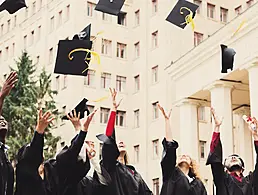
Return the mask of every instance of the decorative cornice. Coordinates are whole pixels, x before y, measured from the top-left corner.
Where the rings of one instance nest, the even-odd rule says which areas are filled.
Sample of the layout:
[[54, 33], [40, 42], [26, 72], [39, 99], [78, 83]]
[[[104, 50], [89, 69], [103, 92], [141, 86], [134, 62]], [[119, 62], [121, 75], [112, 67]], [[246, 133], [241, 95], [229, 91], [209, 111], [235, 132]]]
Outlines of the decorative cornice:
[[215, 88], [230, 88], [230, 89], [234, 88], [235, 84], [236, 86], [237, 84], [233, 82], [229, 82], [223, 81], [217, 80], [219, 81], [216, 81], [204, 87], [203, 90], [209, 90], [209, 91]]
[[180, 106], [188, 104], [188, 105], [191, 104], [189, 105], [201, 106], [201, 102], [202, 101], [193, 99], [185, 98], [183, 99], [182, 99], [179, 101], [175, 102], [173, 106], [177, 107], [181, 107]]
[[249, 116], [250, 114], [250, 107], [246, 106], [243, 106], [233, 111], [234, 114], [242, 115], [246, 115]]

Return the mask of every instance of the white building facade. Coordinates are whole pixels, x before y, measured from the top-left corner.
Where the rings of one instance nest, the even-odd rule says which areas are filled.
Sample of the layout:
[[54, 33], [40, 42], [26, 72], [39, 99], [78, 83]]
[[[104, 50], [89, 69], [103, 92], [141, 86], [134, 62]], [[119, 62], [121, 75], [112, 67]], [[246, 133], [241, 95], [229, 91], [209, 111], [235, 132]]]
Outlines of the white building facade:
[[[239, 153], [246, 161], [246, 173], [254, 167], [253, 145], [251, 136], [241, 118], [243, 114], [250, 115], [258, 117], [258, 71], [257, 48], [258, 36], [256, 23], [258, 10], [258, 5], [255, 0], [246, 1], [242, 0], [227, 1], [203, 0], [194, 0], [200, 7], [195, 19], [196, 28], [193, 32], [189, 26], [184, 31], [165, 21], [167, 16], [175, 4], [176, 0], [159, 0], [141, 1], [127, 0], [122, 10], [123, 14], [117, 17], [94, 11], [97, 1], [93, 0], [86, 1], [80, 0], [27, 0], [28, 8], [21, 10], [15, 14], [9, 16], [6, 12], [0, 14], [0, 59], [2, 76], [8, 73], [10, 65], [14, 65], [14, 60], [20, 56], [23, 49], [27, 50], [39, 69], [44, 66], [49, 72], [53, 73], [58, 44], [58, 40], [70, 39], [90, 23], [92, 24], [92, 38], [97, 37], [94, 43], [94, 50], [101, 55], [102, 75], [90, 70], [88, 77], [53, 74], [53, 89], [59, 90], [56, 99], [60, 111], [68, 112], [85, 96], [89, 101], [90, 109], [100, 108], [91, 125], [87, 140], [94, 140], [97, 151], [101, 152], [101, 146], [95, 137], [96, 134], [104, 133], [111, 104], [110, 98], [97, 103], [93, 101], [109, 94], [109, 87], [116, 88], [119, 93], [118, 99], [123, 98], [123, 102], [119, 108], [116, 131], [118, 139], [126, 143], [130, 158], [130, 163], [137, 168], [153, 191], [155, 195], [159, 193], [162, 183], [160, 161], [162, 153], [161, 143], [165, 133], [164, 120], [157, 107], [158, 101], [168, 110], [173, 107], [171, 120], [174, 137], [179, 143], [178, 153], [188, 153], [200, 163], [200, 170], [209, 194], [213, 192], [213, 185], [210, 168], [205, 165], [212, 133], [211, 115], [208, 108], [212, 105], [217, 111], [218, 115], [224, 116], [224, 122], [221, 130], [221, 134], [225, 155], [232, 153]], [[220, 44], [225, 44], [236, 50], [234, 71], [227, 74], [221, 75]], [[59, 147], [69, 143], [74, 133], [72, 126], [69, 121], [60, 121], [52, 132], [63, 137]], [[244, 25], [237, 34], [232, 36], [243, 21]], [[95, 37], [100, 30], [105, 33]], [[93, 63], [91, 68], [97, 68]]]

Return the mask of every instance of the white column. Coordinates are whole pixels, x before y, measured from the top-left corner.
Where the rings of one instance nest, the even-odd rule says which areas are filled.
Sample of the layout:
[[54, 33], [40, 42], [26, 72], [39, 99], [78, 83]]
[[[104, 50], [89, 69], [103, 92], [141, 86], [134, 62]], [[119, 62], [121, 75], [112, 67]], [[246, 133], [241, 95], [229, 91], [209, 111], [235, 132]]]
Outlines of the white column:
[[256, 117], [257, 119], [258, 117], [258, 61], [257, 63], [252, 65], [248, 68], [247, 69], [249, 73], [249, 85], [250, 97], [251, 115]]
[[253, 171], [253, 144], [251, 132], [249, 131], [248, 126], [244, 120], [242, 118], [243, 115], [247, 115], [248, 116], [250, 115], [250, 111], [249, 107], [242, 107], [234, 111], [234, 116], [235, 121], [234, 136], [235, 145], [236, 145], [234, 153], [235, 153], [241, 156], [245, 163], [245, 172], [246, 174], [250, 172], [248, 171]]
[[194, 159], [198, 160], [199, 156], [198, 155], [198, 139], [198, 133], [197, 112], [197, 108], [198, 102], [191, 100], [184, 99], [178, 106], [180, 109], [180, 130], [179, 128], [180, 136], [180, 140], [179, 145], [181, 153], [182, 154], [187, 154], [191, 156]]
[[[207, 88], [210, 90], [211, 96], [211, 105], [215, 110], [218, 117], [224, 117], [224, 119], [220, 129], [221, 135], [220, 135], [223, 148], [223, 158], [224, 158], [233, 153], [233, 135], [232, 114], [232, 107], [231, 96], [231, 92], [233, 85], [229, 83], [227, 83], [220, 81], [216, 82]], [[213, 123], [213, 129], [214, 127], [214, 121]]]

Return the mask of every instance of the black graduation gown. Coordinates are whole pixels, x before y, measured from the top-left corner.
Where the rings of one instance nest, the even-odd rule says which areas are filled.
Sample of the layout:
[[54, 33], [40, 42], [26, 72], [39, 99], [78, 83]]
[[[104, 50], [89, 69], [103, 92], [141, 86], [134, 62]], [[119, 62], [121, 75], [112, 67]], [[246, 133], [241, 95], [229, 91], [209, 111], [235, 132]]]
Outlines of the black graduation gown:
[[[105, 195], [152, 195], [152, 193], [145, 182], [140, 175], [135, 169], [133, 166], [130, 166], [124, 165], [117, 161], [117, 159], [119, 155], [119, 151], [115, 141], [116, 140], [111, 137], [109, 137], [107, 141], [103, 143], [102, 153], [103, 159], [101, 163], [103, 166], [108, 172], [109, 173], [112, 180], [110, 185], [107, 187]], [[131, 174], [133, 170], [134, 174]]]
[[43, 155], [44, 135], [39, 133], [35, 132], [31, 143], [28, 145], [21, 148], [18, 153], [18, 161], [16, 169], [16, 190], [15, 195], [74, 195], [78, 183], [89, 170], [89, 160], [84, 164], [82, 160], [78, 160], [78, 155], [83, 144], [86, 136], [86, 132], [81, 131], [72, 141], [71, 147], [66, 147], [57, 155], [56, 159], [52, 159], [48, 160], [44, 163], [44, 179], [43, 181], [38, 172], [38, 168], [43, 160]]
[[[211, 165], [212, 172], [213, 176], [213, 178], [216, 188], [216, 195], [258, 195], [258, 177], [257, 172], [258, 164], [256, 159], [255, 169], [254, 172], [250, 172], [247, 176], [242, 178], [242, 182], [238, 181], [235, 177], [229, 174], [224, 171], [224, 167], [222, 163], [222, 145], [220, 139], [219, 141], [215, 148], [214, 152], [210, 152], [207, 161], [206, 165]], [[257, 154], [258, 148], [255, 144], [255, 150]]]
[[4, 150], [4, 146], [1, 142], [2, 147], [0, 149], [0, 194], [7, 195], [13, 195], [14, 175], [14, 170], [7, 156], [7, 155]]
[[160, 195], [207, 195], [207, 192], [204, 185], [203, 185], [202, 181], [196, 178], [195, 178], [190, 184], [188, 179], [182, 171], [177, 167], [176, 166], [176, 150], [178, 147], [178, 143], [175, 141], [171, 142], [167, 142], [165, 138], [162, 143], [164, 148], [161, 164], [163, 178], [163, 182], [161, 191]]

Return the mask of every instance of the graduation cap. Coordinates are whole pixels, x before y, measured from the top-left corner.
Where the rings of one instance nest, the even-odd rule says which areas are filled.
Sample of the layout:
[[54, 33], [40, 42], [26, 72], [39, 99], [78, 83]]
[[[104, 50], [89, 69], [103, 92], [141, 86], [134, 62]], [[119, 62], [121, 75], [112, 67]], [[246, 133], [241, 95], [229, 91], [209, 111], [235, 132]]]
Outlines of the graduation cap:
[[115, 143], [116, 142], [115, 129], [114, 129], [111, 137], [109, 137], [105, 134], [101, 134], [96, 136], [99, 140], [106, 144], [112, 144], [114, 142]]
[[24, 7], [27, 7], [26, 4], [25, 0], [0, 0], [0, 12], [4, 10], [6, 10], [11, 14], [15, 13], [16, 12], [20, 9]]
[[[78, 117], [78, 113], [80, 112], [80, 119], [84, 118], [84, 114], [86, 110], [87, 112], [87, 116], [88, 114], [89, 116], [90, 112], [86, 104], [88, 100], [85, 98], [75, 107], [75, 110]], [[65, 120], [70, 120], [66, 117], [68, 116], [63, 116], [62, 119]], [[71, 114], [69, 113], [68, 113], [69, 115]], [[71, 112], [73, 112], [72, 110]]]
[[89, 40], [90, 42], [91, 32], [91, 24], [90, 24], [79, 33], [75, 35], [74, 34], [73, 40]]
[[118, 15], [120, 12], [125, 1], [126, 0], [99, 0], [98, 4], [96, 5], [95, 10], [100, 11], [104, 13], [110, 14], [113, 15]]
[[188, 23], [191, 23], [193, 29], [194, 27], [193, 18], [195, 17], [196, 11], [197, 10], [199, 6], [193, 3], [189, 2], [185, 0], [178, 0], [177, 4], [175, 6], [168, 16], [167, 16], [166, 20], [179, 27], [183, 29], [185, 28]]
[[91, 55], [90, 51], [92, 47], [92, 41], [86, 40], [60, 40], [58, 44], [58, 49], [54, 73], [62, 74], [75, 75], [83, 76], [87, 76], [89, 64], [91, 59]]
[[233, 70], [234, 58], [234, 57], [236, 53], [234, 49], [230, 48], [229, 48], [225, 45], [221, 44], [220, 47], [221, 45], [222, 59], [222, 68], [221, 73], [227, 73], [228, 68], [229, 69]]

